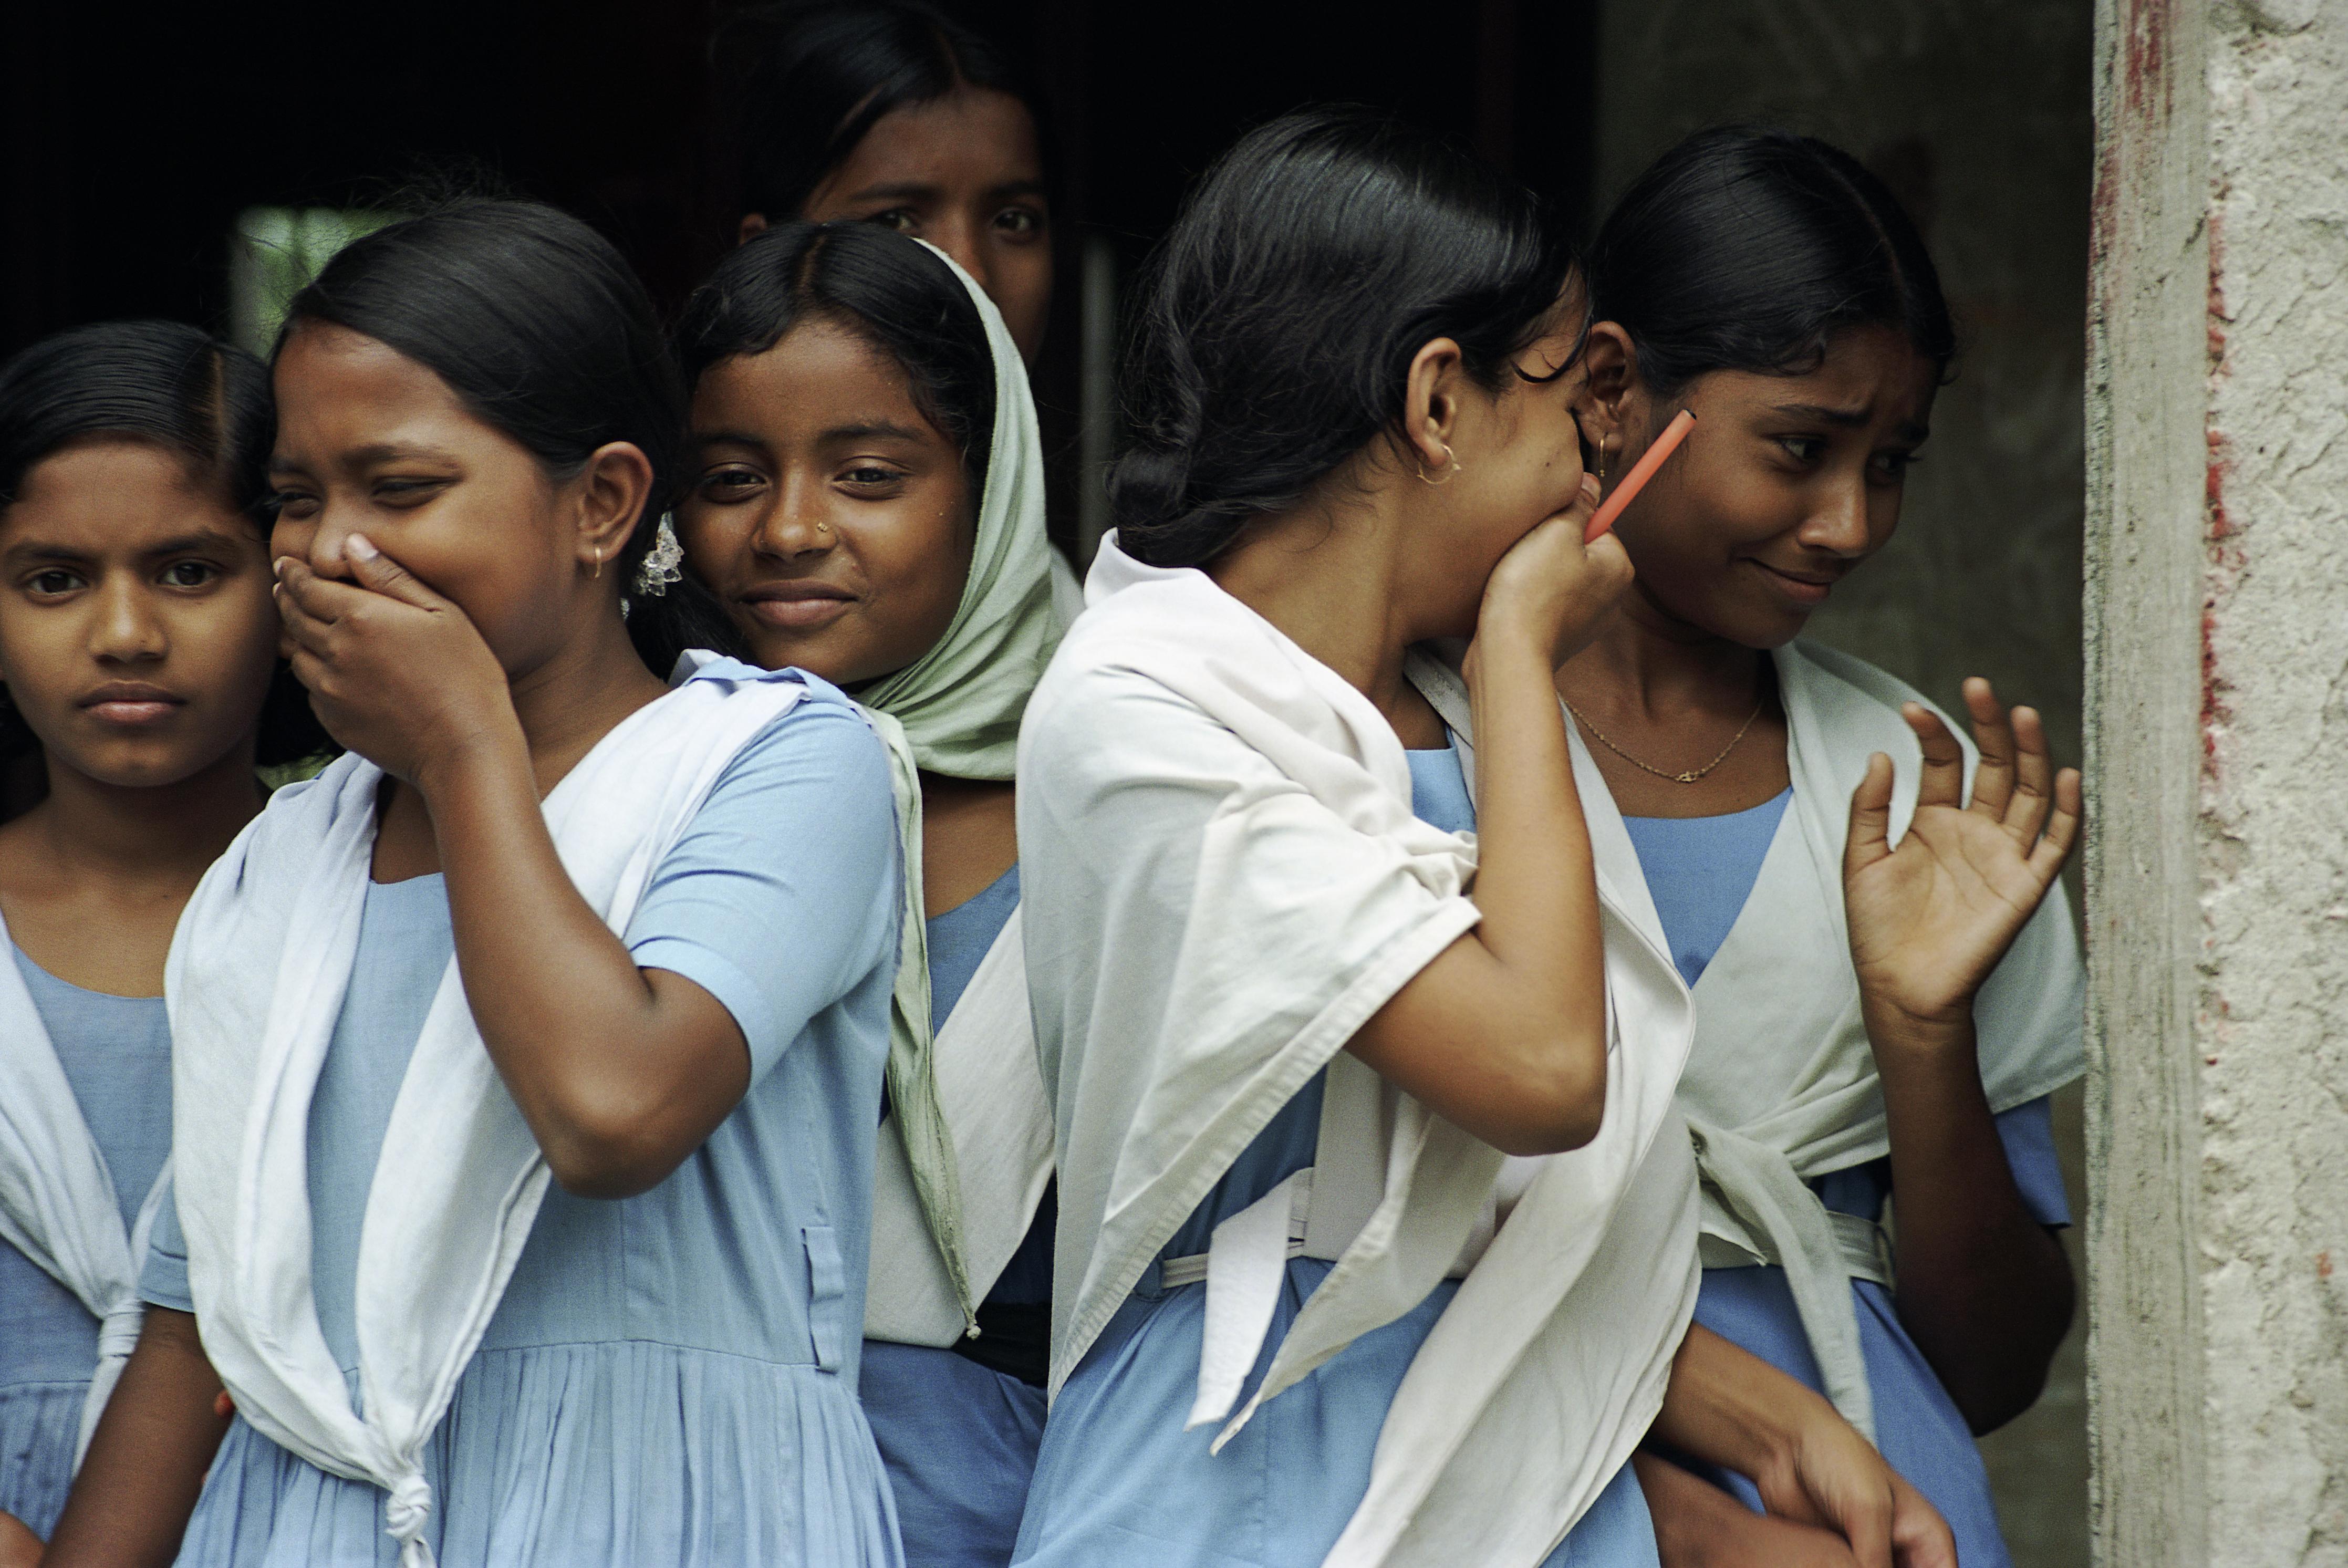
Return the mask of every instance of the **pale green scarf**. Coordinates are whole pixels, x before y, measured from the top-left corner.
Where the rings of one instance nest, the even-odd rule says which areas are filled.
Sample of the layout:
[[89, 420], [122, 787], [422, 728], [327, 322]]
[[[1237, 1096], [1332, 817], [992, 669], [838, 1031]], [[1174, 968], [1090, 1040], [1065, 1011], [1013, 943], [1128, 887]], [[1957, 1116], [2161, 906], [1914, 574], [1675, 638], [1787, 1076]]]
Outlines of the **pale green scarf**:
[[1021, 715], [1060, 636], [1050, 592], [1041, 442], [1025, 365], [995, 306], [973, 280], [938, 252], [968, 291], [985, 326], [995, 371], [995, 413], [971, 569], [954, 617], [941, 638], [921, 659], [857, 694], [889, 749], [901, 830], [906, 896], [887, 1073], [893, 1119], [908, 1154], [918, 1196], [966, 1316], [976, 1321], [963, 1237], [961, 1192], [953, 1146], [937, 1099], [922, 882], [922, 805], [917, 770], [969, 779], [1011, 779]]

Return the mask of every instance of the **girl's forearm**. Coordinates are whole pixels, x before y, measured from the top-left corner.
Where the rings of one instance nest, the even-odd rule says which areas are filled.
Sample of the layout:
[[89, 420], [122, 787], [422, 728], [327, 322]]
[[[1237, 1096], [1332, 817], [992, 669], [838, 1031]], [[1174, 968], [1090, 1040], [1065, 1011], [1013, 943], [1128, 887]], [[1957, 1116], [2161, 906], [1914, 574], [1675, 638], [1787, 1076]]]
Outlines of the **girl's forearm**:
[[1603, 1091], [1605, 1035], [1603, 939], [1591, 851], [1552, 669], [1533, 639], [1482, 638], [1471, 695], [1478, 745], [1477, 815], [1479, 862], [1475, 892], [1482, 942], [1541, 1014], [1566, 1022], [1567, 1031], [1586, 1057], [1584, 1067]]
[[659, 1181], [737, 1104], [748, 1083], [748, 1055], [729, 1013], [698, 986], [670, 975], [649, 976], [574, 887], [548, 831], [530, 758], [517, 738], [488, 744], [460, 763], [421, 781], [447, 883], [457, 954], [467, 999], [488, 1050], [559, 1180], [571, 1191], [623, 1197]]
[[1903, 1322], [1975, 1432], [1989, 1430], [2013, 1418], [2035, 1399], [2074, 1310], [2074, 1281], [2063, 1247], [2024, 1207], [1983, 1092], [1971, 1022], [1921, 1037], [1913, 1021], [1869, 1013], [1868, 1020], [1884, 1092], [1899, 1232], [1898, 1306]]
[[218, 1407], [222, 1387], [205, 1357], [191, 1315], [150, 1306], [139, 1340], [104, 1413], [43, 1561], [46, 1568], [158, 1568], [173, 1561], [212, 1460], [230, 1422]]

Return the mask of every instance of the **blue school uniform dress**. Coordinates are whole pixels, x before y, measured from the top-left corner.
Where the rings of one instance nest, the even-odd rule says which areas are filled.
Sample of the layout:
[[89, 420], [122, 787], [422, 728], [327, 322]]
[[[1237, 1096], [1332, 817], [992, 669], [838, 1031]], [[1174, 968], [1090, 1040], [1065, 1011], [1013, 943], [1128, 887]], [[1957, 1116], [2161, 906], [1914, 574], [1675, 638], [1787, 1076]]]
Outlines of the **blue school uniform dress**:
[[[73, 1293], [13, 1246], [0, 1242], [0, 1510], [16, 1516], [45, 1540], [53, 1528], [69, 1489], [85, 1395], [98, 1357], [98, 1322]], [[169, 1026], [162, 998], [122, 996], [90, 991], [49, 975], [19, 949], [11, 950], [84, 1119], [112, 1176], [126, 1233], [130, 1229], [170, 1149], [171, 1101]]]
[[[891, 1483], [908, 1568], [1000, 1568], [1011, 1559], [1045, 1424], [1052, 1243], [1057, 1207], [1048, 1191], [1029, 1232], [979, 1308], [981, 1336], [951, 1349], [868, 1339], [864, 1346], [860, 1392]], [[927, 922], [932, 1017], [941, 1029], [1019, 903], [1016, 864], [983, 892]]]
[[[900, 1562], [887, 1483], [855, 1396], [870, 1221], [870, 1190], [898, 939], [900, 884], [891, 795], [881, 746], [845, 697], [813, 679], [809, 696], [737, 755], [654, 876], [624, 936], [639, 965], [685, 975], [726, 1005], [747, 1040], [754, 1078], [745, 1100], [668, 1179], [639, 1197], [606, 1202], [549, 1189], [514, 1274], [424, 1460], [436, 1503], [427, 1538], [443, 1568], [781, 1564], [892, 1565]], [[438, 874], [367, 889], [356, 963], [311, 1107], [308, 1143], [315, 1305], [325, 1337], [358, 1400], [354, 1296], [364, 1203], [403, 1075], [453, 946], [445, 882]], [[319, 1471], [238, 1418], [222, 1443], [178, 1560], [204, 1568], [396, 1563], [378, 1489]], [[150, 1303], [191, 1311], [177, 1210], [160, 1215], [141, 1288]]]
[[[1181, 1429], [1197, 1394], [1206, 1292], [1203, 1283], [1164, 1289], [1153, 1266], [1064, 1386], [1051, 1413], [1014, 1562], [1056, 1568], [1309, 1568], [1324, 1559], [1367, 1490], [1376, 1439], [1405, 1373], [1458, 1286], [1447, 1280], [1408, 1315], [1363, 1337], [1261, 1408], [1218, 1456], [1208, 1453], [1218, 1426]], [[1159, 1261], [1207, 1253], [1214, 1227], [1315, 1161], [1323, 1081], [1318, 1075], [1261, 1132], [1160, 1253]], [[1651, 1518], [1631, 1467], [1625, 1464], [1549, 1559], [1544, 1568], [1654, 1568], [1659, 1562]], [[1446, 831], [1473, 829], [1473, 803], [1456, 748], [1408, 752], [1415, 814]], [[1292, 1257], [1271, 1328], [1240, 1398], [1251, 1395], [1309, 1295], [1335, 1265], [1329, 1261]]]
[[[1937, 1507], [1950, 1524], [1964, 1568], [2004, 1568], [2011, 1561], [1999, 1531], [1985, 1471], [1968, 1426], [1900, 1320], [1890, 1292], [1871, 1281], [1852, 1281], [1861, 1349], [1872, 1392], [1879, 1448], [1888, 1461]], [[1723, 944], [1746, 903], [1791, 796], [1790, 789], [1757, 808], [1725, 816], [1688, 819], [1624, 818], [1676, 966], [1692, 987]], [[1695, 1321], [1823, 1393], [1823, 1385], [1783, 1269], [1775, 1265], [1704, 1270]], [[2052, 1138], [2049, 1101], [2041, 1098], [1999, 1115], [1995, 1122], [2024, 1206], [2043, 1225], [2068, 1225], [2071, 1214]], [[1879, 1220], [1890, 1188], [1889, 1159], [1828, 1174], [1811, 1184], [1831, 1211]], [[1757, 1511], [1759, 1495], [1743, 1477], [1717, 1475]]]

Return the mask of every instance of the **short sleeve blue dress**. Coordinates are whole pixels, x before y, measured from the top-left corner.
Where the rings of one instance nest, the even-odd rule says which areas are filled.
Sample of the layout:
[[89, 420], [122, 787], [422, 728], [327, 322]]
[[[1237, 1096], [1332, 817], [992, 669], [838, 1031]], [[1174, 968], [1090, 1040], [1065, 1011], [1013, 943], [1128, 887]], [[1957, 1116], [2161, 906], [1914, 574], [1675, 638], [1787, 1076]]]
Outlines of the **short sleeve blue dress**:
[[[1853, 1281], [1861, 1350], [1872, 1390], [1879, 1446], [1887, 1460], [1931, 1501], [1949, 1522], [1965, 1568], [2008, 1568], [2009, 1553], [2001, 1535], [1984, 1468], [1967, 1425], [1900, 1319], [1890, 1291], [1873, 1282]], [[1746, 811], [1705, 819], [1624, 819], [1676, 965], [1692, 986], [1725, 940], [1752, 890], [1792, 792]], [[1819, 1391], [1824, 1386], [1782, 1268], [1755, 1266], [1704, 1270], [1695, 1313], [1696, 1321]], [[2042, 1224], [2069, 1224], [2067, 1199], [2054, 1146], [2049, 1102], [2043, 1099], [2014, 1108], [1995, 1119], [2024, 1204]], [[1889, 1159], [1829, 1174], [1812, 1184], [1828, 1209], [1879, 1220], [1890, 1188]], [[1744, 1478], [1722, 1473], [1715, 1477], [1759, 1510], [1759, 1496]]]
[[[13, 1246], [0, 1241], [0, 1511], [14, 1514], [46, 1540], [69, 1489], [84, 1399], [96, 1360], [99, 1324], [73, 1293]], [[161, 997], [129, 997], [88, 990], [52, 976], [17, 948], [14, 956], [85, 1120], [113, 1180], [125, 1233], [129, 1230], [170, 1150], [171, 1106], [169, 1024]]]
[[[1153, 1265], [1064, 1386], [1050, 1416], [1014, 1562], [1041, 1568], [1292, 1568], [1322, 1563], [1367, 1490], [1376, 1439], [1406, 1371], [1458, 1286], [1447, 1281], [1408, 1315], [1363, 1337], [1262, 1408], [1218, 1456], [1208, 1453], [1216, 1427], [1182, 1429], [1197, 1392], [1205, 1301], [1203, 1283], [1164, 1288]], [[1159, 1255], [1160, 1260], [1206, 1253], [1215, 1226], [1315, 1161], [1323, 1078], [1317, 1075], [1261, 1132]], [[1651, 1517], [1632, 1471], [1626, 1464], [1546, 1562], [1543, 1568], [1656, 1568], [1659, 1561]], [[1473, 828], [1473, 808], [1457, 749], [1409, 751], [1415, 813], [1447, 831]], [[1306, 1299], [1334, 1264], [1301, 1256], [1288, 1260], [1286, 1282], [1242, 1401], [1260, 1381]]]
[[[549, 1191], [517, 1269], [425, 1459], [437, 1502], [427, 1540], [443, 1568], [577, 1568], [797, 1563], [891, 1568], [900, 1561], [888, 1484], [855, 1396], [867, 1263], [871, 1173], [898, 939], [900, 868], [886, 756], [864, 720], [838, 691], [810, 677], [810, 695], [736, 757], [654, 879], [624, 936], [640, 965], [685, 975], [728, 1007], [749, 1044], [753, 1085], [735, 1112], [661, 1185], [621, 1202]], [[357, 1396], [354, 1295], [363, 1205], [401, 1078], [453, 945], [445, 885], [438, 875], [369, 887], [355, 970], [313, 1101], [308, 1145], [315, 1302], [324, 1333]], [[312, 1468], [238, 1419], [222, 1443], [178, 1560], [202, 1568], [396, 1563], [379, 1491]], [[183, 1240], [170, 1209], [160, 1219], [141, 1286], [149, 1302], [190, 1311]]]

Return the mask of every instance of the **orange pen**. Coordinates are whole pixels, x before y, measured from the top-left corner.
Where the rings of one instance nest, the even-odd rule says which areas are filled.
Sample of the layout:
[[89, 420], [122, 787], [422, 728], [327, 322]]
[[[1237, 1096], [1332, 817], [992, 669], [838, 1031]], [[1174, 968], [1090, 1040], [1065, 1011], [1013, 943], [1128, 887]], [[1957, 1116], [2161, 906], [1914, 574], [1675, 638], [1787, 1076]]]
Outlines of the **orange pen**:
[[1684, 408], [1676, 415], [1593, 514], [1586, 531], [1585, 544], [1593, 542], [1611, 530], [1624, 510], [1693, 429], [1696, 417]]

